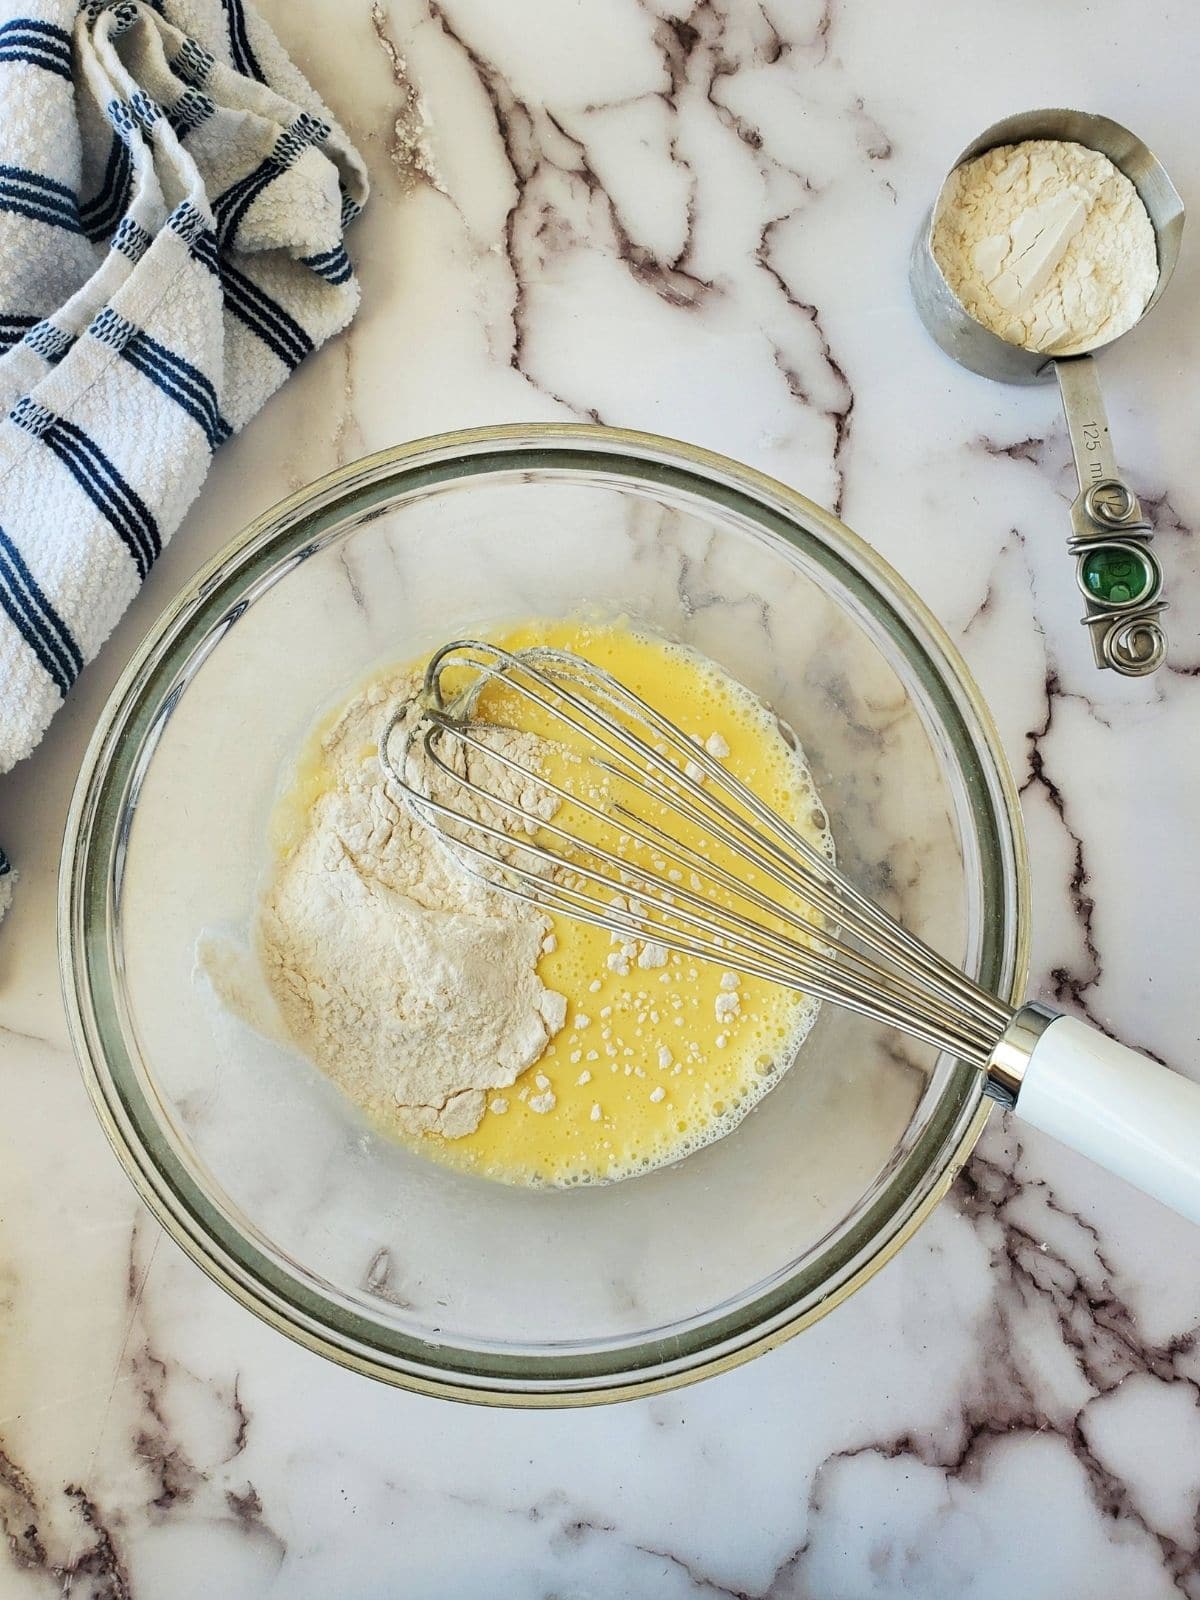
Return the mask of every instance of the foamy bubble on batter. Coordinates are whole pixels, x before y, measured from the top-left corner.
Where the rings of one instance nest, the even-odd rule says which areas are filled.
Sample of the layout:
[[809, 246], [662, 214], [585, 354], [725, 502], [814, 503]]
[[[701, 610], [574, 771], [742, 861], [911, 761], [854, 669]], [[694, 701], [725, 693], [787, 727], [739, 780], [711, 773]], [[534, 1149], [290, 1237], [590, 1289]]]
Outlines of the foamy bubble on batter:
[[643, 1158], [612, 1166], [604, 1177], [581, 1176], [562, 1182], [542, 1186], [585, 1186], [620, 1181], [673, 1165], [731, 1133], [784, 1076], [814, 1025], [820, 1012], [820, 1001], [804, 995], [798, 1007], [798, 1018], [777, 1058], [754, 1080], [747, 1080], [746, 1087], [736, 1102], [695, 1129], [685, 1128], [666, 1150], [649, 1152]]

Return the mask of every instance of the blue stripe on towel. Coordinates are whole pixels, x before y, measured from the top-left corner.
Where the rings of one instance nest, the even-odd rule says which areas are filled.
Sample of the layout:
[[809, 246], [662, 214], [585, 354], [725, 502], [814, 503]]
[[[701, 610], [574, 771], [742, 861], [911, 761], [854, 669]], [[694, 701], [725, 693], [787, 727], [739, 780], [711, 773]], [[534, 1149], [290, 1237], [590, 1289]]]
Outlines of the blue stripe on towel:
[[115, 136], [112, 141], [104, 175], [97, 193], [83, 205], [80, 215], [82, 229], [89, 239], [97, 240], [109, 237], [126, 208], [130, 193], [132, 170], [132, 159], [128, 146], [120, 136]]
[[56, 364], [64, 355], [74, 341], [74, 336], [57, 327], [48, 320], [41, 320], [34, 323], [24, 337], [24, 343], [49, 364]]
[[141, 498], [90, 436], [74, 423], [43, 406], [26, 395], [16, 402], [9, 415], [11, 422], [42, 442], [61, 462], [131, 553], [140, 578], [144, 579], [162, 547], [157, 522]]
[[352, 266], [344, 246], [339, 245], [333, 249], [300, 258], [301, 262], [315, 272], [327, 282], [334, 286], [344, 284], [352, 275]]
[[54, 55], [16, 41], [7, 39], [0, 39], [0, 63], [21, 63], [34, 66], [62, 77], [69, 82], [73, 81], [69, 59], [66, 63]]
[[57, 49], [62, 48], [69, 52], [71, 45], [71, 37], [69, 32], [58, 25], [34, 18], [19, 17], [10, 20], [0, 27], [0, 38], [15, 33], [33, 35], [44, 41], [47, 46]]
[[0, 164], [0, 210], [29, 217], [73, 232], [81, 231], [78, 201], [73, 191], [65, 185], [24, 167]]
[[215, 451], [232, 433], [231, 427], [221, 414], [215, 389], [207, 377], [196, 368], [147, 334], [138, 331], [122, 353], [127, 361], [151, 380], [195, 420], [204, 432], [210, 449]]
[[43, 441], [60, 459], [130, 551], [141, 578], [145, 578], [161, 549], [161, 541], [155, 519], [140, 497], [90, 437], [74, 423], [59, 416], [43, 436]]
[[24, 184], [41, 193], [48, 199], [54, 199], [73, 208], [78, 209], [77, 197], [71, 187], [24, 167], [0, 164], [0, 177], [6, 180]]
[[237, 71], [262, 83], [266, 83], [266, 78], [250, 44], [246, 28], [245, 12], [240, 0], [221, 0], [226, 13], [232, 60]]
[[203, 229], [190, 243], [190, 249], [193, 256], [215, 276], [220, 276], [221, 262], [215, 235], [210, 229]]
[[313, 341], [303, 328], [275, 301], [221, 256], [214, 231], [206, 226], [203, 216], [190, 202], [183, 201], [167, 217], [167, 226], [187, 243], [190, 253], [221, 281], [226, 310], [258, 337], [290, 370], [314, 349]]
[[8, 314], [0, 313], [0, 351], [5, 350], [24, 339], [29, 331], [39, 323], [39, 317], [32, 315]]
[[0, 26], [0, 61], [24, 61], [72, 81], [72, 59], [70, 34], [55, 25], [30, 18], [14, 18]]
[[306, 112], [301, 112], [294, 120], [277, 138], [268, 159], [283, 169], [292, 166], [308, 147], [325, 143], [331, 132], [330, 126], [320, 119]]
[[185, 199], [177, 204], [166, 219], [166, 226], [186, 243], [191, 245], [197, 236], [208, 228], [204, 214], [190, 201]]
[[251, 204], [285, 169], [268, 159], [213, 200], [212, 207], [220, 247], [227, 247], [233, 243], [236, 231]]
[[143, 330], [106, 307], [96, 317], [88, 330], [91, 336], [116, 350], [131, 366], [153, 382], [200, 426], [212, 451], [229, 437], [232, 429], [221, 414], [216, 390], [206, 375], [188, 361], [153, 338]]
[[165, 114], [162, 107], [148, 94], [140, 88], [132, 94], [128, 103], [130, 113], [138, 124], [148, 132], [152, 131], [155, 125]]
[[181, 94], [173, 106], [168, 109], [166, 114], [177, 138], [181, 141], [215, 114], [215, 104], [211, 98], [196, 88], [188, 86]]
[[329, 125], [307, 113], [302, 113], [277, 136], [271, 151], [256, 168], [233, 184], [213, 201], [212, 209], [220, 245], [224, 248], [234, 244], [237, 229], [254, 200], [282, 173], [288, 170], [309, 147], [323, 142], [331, 131]]
[[248, 278], [238, 272], [226, 261], [220, 261], [220, 273], [227, 309], [276, 354], [289, 369], [295, 367], [314, 348], [312, 340], [300, 325]]
[[82, 656], [72, 636], [30, 572], [17, 548], [0, 527], [0, 605], [64, 697], [82, 668]]
[[152, 243], [152, 237], [148, 231], [128, 216], [123, 216], [109, 242], [109, 248], [122, 254], [135, 263], [140, 260]]
[[178, 52], [168, 65], [175, 76], [196, 89], [202, 89], [207, 78], [215, 63], [215, 57], [193, 38], [187, 37]]

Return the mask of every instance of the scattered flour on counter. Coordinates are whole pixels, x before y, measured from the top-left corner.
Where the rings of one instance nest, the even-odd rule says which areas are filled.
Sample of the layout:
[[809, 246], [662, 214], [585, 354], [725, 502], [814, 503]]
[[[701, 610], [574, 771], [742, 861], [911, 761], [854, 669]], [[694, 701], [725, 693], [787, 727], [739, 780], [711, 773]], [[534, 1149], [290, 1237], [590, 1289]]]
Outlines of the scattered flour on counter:
[[1055, 355], [1078, 354], [1111, 340], [1135, 325], [1158, 283], [1159, 269], [1154, 231], [1145, 207], [1131, 181], [1105, 155], [1070, 141], [1033, 140], [992, 149], [956, 168], [945, 185], [934, 221], [932, 251], [948, 283], [974, 318], [1003, 339], [1027, 349]]
[[[416, 684], [405, 677], [373, 684], [344, 709], [321, 739], [319, 795], [293, 825], [289, 850], [273, 864], [253, 929], [257, 963], [288, 1040], [376, 1120], [410, 1134], [432, 1131], [456, 1139], [477, 1128], [492, 1091], [506, 1088], [539, 1057], [565, 1020], [566, 999], [543, 985], [535, 969], [551, 924], [540, 912], [487, 889], [461, 871], [429, 831], [412, 817], [377, 761], [377, 741], [397, 700], [410, 698]], [[198, 964], [223, 1002], [261, 1032], [278, 1034], [246, 974], [226, 943], [209, 936], [197, 945]], [[528, 764], [537, 757], [532, 735], [488, 728], [488, 744]], [[487, 786], [497, 796], [523, 801], [506, 769], [475, 753], [465, 760], [488, 765]], [[312, 774], [297, 774], [297, 794]]]

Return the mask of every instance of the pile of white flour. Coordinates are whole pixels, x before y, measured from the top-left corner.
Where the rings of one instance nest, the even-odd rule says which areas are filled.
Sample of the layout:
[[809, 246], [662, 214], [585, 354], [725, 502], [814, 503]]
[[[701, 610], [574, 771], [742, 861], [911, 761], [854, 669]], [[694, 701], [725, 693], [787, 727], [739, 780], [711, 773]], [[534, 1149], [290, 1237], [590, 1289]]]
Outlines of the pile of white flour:
[[934, 221], [931, 250], [947, 281], [974, 318], [1002, 338], [1026, 349], [1061, 356], [1083, 353], [1118, 336], [1137, 323], [1159, 280], [1155, 235], [1147, 211], [1130, 180], [1103, 154], [1069, 141], [1033, 140], [992, 149], [957, 168], [945, 185]]
[[[376, 683], [351, 701], [322, 739], [322, 765], [329, 783], [302, 820], [294, 849], [274, 865], [262, 897], [255, 930], [256, 953], [287, 1038], [376, 1120], [409, 1133], [435, 1131], [453, 1139], [474, 1131], [484, 1112], [488, 1091], [508, 1086], [538, 1058], [565, 1021], [566, 999], [543, 985], [535, 969], [550, 923], [539, 912], [482, 887], [459, 869], [425, 827], [411, 817], [394, 785], [386, 781], [376, 753], [379, 737], [398, 700], [409, 700], [417, 684], [406, 677]], [[199, 946], [198, 961], [224, 1003], [261, 1031], [281, 1031], [254, 1011], [227, 944], [206, 938]], [[488, 740], [527, 765], [536, 764], [536, 741], [526, 734], [489, 729]], [[504, 798], [519, 798], [499, 763], [491, 763], [486, 786]]]

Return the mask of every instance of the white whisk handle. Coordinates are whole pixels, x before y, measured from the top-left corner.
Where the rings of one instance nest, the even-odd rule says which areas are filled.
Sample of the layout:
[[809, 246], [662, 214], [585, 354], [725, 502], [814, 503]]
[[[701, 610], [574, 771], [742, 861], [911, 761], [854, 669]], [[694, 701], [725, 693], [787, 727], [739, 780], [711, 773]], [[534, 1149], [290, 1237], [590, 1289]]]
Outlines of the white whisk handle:
[[1045, 1025], [1032, 1046], [1016, 1096], [1017, 1115], [1192, 1220], [1200, 1224], [1200, 1085], [1154, 1062], [1074, 1018], [1061, 1015]]

